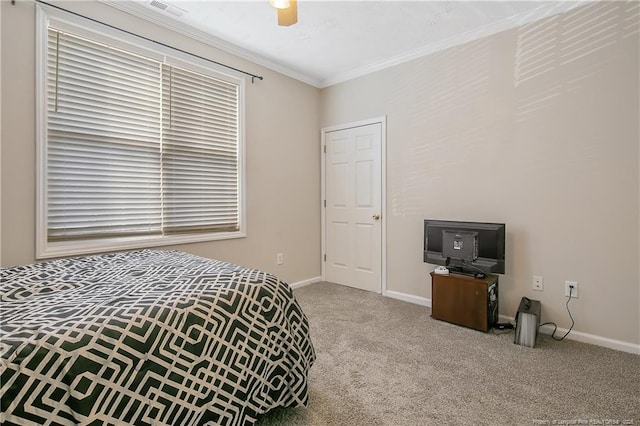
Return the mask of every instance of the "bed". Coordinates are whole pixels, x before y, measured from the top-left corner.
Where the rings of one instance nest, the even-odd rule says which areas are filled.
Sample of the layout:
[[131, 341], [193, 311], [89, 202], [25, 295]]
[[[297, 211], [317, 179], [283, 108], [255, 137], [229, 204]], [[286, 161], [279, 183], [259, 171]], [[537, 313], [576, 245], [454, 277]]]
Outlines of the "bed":
[[260, 414], [273, 408], [306, 406], [308, 401], [307, 376], [315, 357], [307, 320], [289, 286], [268, 273], [176, 251], [141, 250], [137, 251], [58, 260], [2, 269], [0, 364], [1, 420], [3, 425], [34, 424], [239, 425], [254, 424]]

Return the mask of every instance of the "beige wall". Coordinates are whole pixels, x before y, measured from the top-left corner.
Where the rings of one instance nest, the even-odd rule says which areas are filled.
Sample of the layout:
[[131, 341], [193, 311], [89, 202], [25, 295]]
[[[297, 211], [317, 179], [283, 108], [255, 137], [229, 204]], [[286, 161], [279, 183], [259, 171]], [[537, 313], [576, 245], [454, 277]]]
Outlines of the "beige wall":
[[[2, 95], [2, 83], [0, 86], [0, 242], [2, 242], [2, 210], [1, 206], [2, 194], [2, 175], [1, 171], [2, 157], [2, 101], [1, 103]], [[2, 79], [2, 39], [0, 39], [0, 83], [1, 83]], [[0, 32], [1, 34], [2, 18], [2, 8], [0, 4]], [[2, 265], [2, 244], [0, 243], [0, 261], [0, 265]]]
[[[568, 329], [570, 323], [565, 307], [564, 280], [579, 281], [579, 298], [570, 304], [576, 323], [574, 331], [634, 344], [640, 343], [639, 272], [639, 72], [637, 7], [619, 2], [601, 3], [446, 50], [322, 90], [322, 127], [387, 115], [387, 289], [430, 299], [429, 271], [434, 268], [422, 262], [422, 230], [424, 218], [503, 222], [507, 224], [507, 273], [500, 277], [500, 314], [513, 317], [521, 296], [542, 301], [543, 319]], [[532, 291], [532, 275], [544, 276], [544, 292]]]
[[[263, 269], [275, 273], [290, 283], [320, 276], [320, 175], [319, 139], [320, 95], [317, 89], [182, 36], [167, 31], [96, 2], [65, 2], [64, 7], [195, 53], [264, 76], [264, 80], [246, 86], [247, 238], [169, 247]], [[34, 63], [35, 53], [34, 2], [20, 1], [13, 7], [9, 1], [1, 1], [2, 77], [2, 207], [2, 265], [7, 266], [35, 261], [35, 144]], [[284, 253], [285, 265], [275, 266], [277, 252]]]
[[[265, 76], [265, 81], [247, 85], [247, 174], [248, 238], [178, 246], [181, 250], [265, 269], [293, 282], [320, 276], [320, 187], [319, 128], [387, 115], [387, 289], [430, 299], [429, 266], [422, 262], [422, 219], [433, 218], [507, 222], [508, 271], [500, 280], [501, 315], [512, 316], [522, 295], [537, 299], [543, 302], [543, 319], [567, 328], [569, 324], [564, 304], [563, 281], [576, 279], [580, 284], [580, 298], [571, 303], [577, 331], [636, 344], [640, 343], [640, 235], [638, 33], [630, 7], [622, 3], [603, 3], [462, 45], [320, 91], [304, 84], [94, 2], [65, 2], [65, 7], [188, 50]], [[1, 209], [2, 266], [34, 262], [35, 180], [34, 3], [21, 0], [15, 7], [2, 0], [1, 9]], [[531, 291], [532, 274], [545, 278], [544, 293]], [[285, 253], [285, 266], [275, 266], [276, 252]]]

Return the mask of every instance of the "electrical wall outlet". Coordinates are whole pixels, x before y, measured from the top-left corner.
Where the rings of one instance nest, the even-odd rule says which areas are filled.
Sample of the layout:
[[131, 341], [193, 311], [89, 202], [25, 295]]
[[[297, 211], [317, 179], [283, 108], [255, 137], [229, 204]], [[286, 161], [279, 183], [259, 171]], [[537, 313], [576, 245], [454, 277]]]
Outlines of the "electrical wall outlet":
[[579, 298], [578, 297], [578, 282], [574, 281], [565, 281], [565, 297]]
[[277, 265], [282, 265], [284, 262], [284, 258], [283, 253], [278, 253], [276, 257], [276, 261]]
[[543, 277], [539, 276], [533, 276], [533, 280], [532, 285], [533, 290], [539, 291], [543, 291]]

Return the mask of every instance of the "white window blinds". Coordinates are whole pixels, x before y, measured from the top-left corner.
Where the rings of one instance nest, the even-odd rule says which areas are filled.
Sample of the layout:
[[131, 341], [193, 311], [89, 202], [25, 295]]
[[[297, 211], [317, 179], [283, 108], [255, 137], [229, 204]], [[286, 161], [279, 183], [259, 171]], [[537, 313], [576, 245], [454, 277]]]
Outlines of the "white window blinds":
[[216, 231], [237, 231], [239, 210], [238, 189], [238, 88], [234, 85], [186, 70], [163, 65], [163, 156], [164, 206], [165, 215], [164, 232], [169, 233]]
[[62, 239], [90, 238], [138, 234], [161, 233], [161, 213], [160, 128], [161, 120], [159, 63], [77, 37], [50, 29], [48, 48], [48, 142], [47, 159], [48, 237], [51, 242]]
[[47, 63], [47, 130], [46, 169], [47, 241], [103, 240], [117, 237], [150, 236], [239, 231], [239, 89], [237, 84], [176, 67], [51, 28], [48, 32]]

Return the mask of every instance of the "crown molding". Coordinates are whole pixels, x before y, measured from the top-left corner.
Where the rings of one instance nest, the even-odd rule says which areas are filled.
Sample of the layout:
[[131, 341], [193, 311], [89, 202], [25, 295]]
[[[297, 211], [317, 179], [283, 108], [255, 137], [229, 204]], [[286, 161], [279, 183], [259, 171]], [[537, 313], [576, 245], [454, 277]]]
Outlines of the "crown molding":
[[315, 78], [285, 66], [256, 53], [245, 49], [183, 23], [164, 17], [160, 14], [142, 5], [132, 1], [112, 0], [98, 0], [99, 2], [174, 32], [185, 36], [213, 47], [220, 50], [274, 71], [278, 73], [297, 80], [315, 87], [320, 88], [321, 81]]
[[542, 8], [515, 15], [509, 18], [442, 40], [428, 44], [424, 46], [391, 58], [387, 60], [338, 74], [331, 78], [320, 82], [320, 88], [325, 88], [376, 72], [414, 60], [422, 57], [492, 35], [565, 12], [595, 2], [591, 0], [578, 0], [555, 3], [553, 8]]
[[602, 0], [583, 0], [555, 2], [552, 8], [545, 7], [515, 15], [511, 17], [459, 35], [435, 42], [380, 62], [337, 74], [327, 79], [319, 79], [291, 68], [259, 54], [248, 50], [175, 20], [166, 18], [159, 13], [131, 0], [98, 0], [99, 2], [167, 29], [208, 45], [286, 76], [320, 89], [325, 88], [395, 66], [481, 38], [493, 35], [500, 32], [518, 27], [532, 22], [565, 12], [584, 5], [597, 2]]

